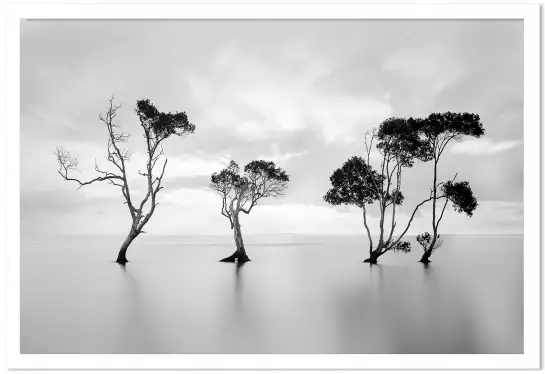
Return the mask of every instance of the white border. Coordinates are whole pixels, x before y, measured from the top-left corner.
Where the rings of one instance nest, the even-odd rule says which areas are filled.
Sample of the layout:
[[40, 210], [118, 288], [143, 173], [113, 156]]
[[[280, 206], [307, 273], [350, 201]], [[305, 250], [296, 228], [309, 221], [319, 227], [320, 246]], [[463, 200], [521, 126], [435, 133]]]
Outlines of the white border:
[[[7, 230], [6, 234], [7, 310], [7, 359], [9, 369], [270, 369], [498, 369], [527, 369], [540, 367], [540, 206], [534, 198], [540, 196], [540, 176], [535, 171], [540, 169], [540, 78], [539, 5], [486, 4], [225, 4], [43, 4], [8, 4], [7, 21], [7, 100], [6, 151], [6, 188]], [[200, 354], [130, 355], [60, 354], [56, 355], [36, 354], [20, 354], [19, 243], [20, 224], [19, 199], [19, 126], [20, 91], [19, 66], [19, 25], [22, 18], [148, 19], [152, 18], [219, 19], [227, 18], [248, 19], [508, 19], [524, 19], [524, 169], [524, 259], [524, 354], [455, 355], [451, 354], [424, 355], [328, 354], [303, 355], [299, 354], [284, 355]]]

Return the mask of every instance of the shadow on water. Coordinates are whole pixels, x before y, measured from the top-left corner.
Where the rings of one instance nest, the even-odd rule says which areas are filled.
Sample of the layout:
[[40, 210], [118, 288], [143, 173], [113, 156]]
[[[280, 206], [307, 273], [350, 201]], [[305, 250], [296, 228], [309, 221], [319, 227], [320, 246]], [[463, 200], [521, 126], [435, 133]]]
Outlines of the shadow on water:
[[430, 263], [424, 263], [422, 264], [423, 266], [424, 282], [429, 282], [433, 281], [435, 276], [434, 271], [434, 269]]
[[241, 268], [247, 263], [244, 262], [238, 262], [234, 265], [236, 265], [236, 268], [235, 273], [237, 277], [237, 279], [240, 275]]
[[[153, 352], [160, 349], [156, 334], [153, 329], [153, 317], [150, 307], [147, 303], [146, 296], [143, 292], [140, 282], [138, 281], [139, 275], [135, 268], [128, 264], [121, 264], [116, 262], [120, 269], [123, 280], [120, 298], [124, 300], [120, 305], [126, 305], [121, 311], [117, 324], [120, 331], [119, 352], [122, 353], [128, 351], [139, 353]], [[127, 344], [131, 347], [127, 350]]]
[[127, 264], [125, 263], [119, 263], [114, 261], [113, 263], [118, 265], [124, 273], [125, 271], [126, 273], [126, 268]]
[[376, 291], [379, 291], [382, 287], [384, 277], [383, 270], [383, 266], [380, 264], [369, 264], [369, 283], [370, 285], [374, 285], [375, 288], [376, 286]]
[[[351, 353], [392, 353], [411, 354], [434, 353], [480, 353], [483, 349], [477, 337], [478, 328], [473, 318], [473, 308], [462, 291], [454, 284], [443, 285], [441, 276], [435, 273], [432, 266], [414, 269], [384, 264], [366, 267], [360, 274], [359, 282], [352, 282], [351, 286], [345, 286], [337, 292], [334, 304], [337, 317], [336, 339], [339, 351]], [[450, 291], [446, 295], [444, 290], [448, 285]], [[426, 287], [422, 287], [422, 279]]]
[[234, 292], [236, 311], [241, 313], [242, 309], [242, 302], [243, 304], [242, 293], [243, 282], [242, 275], [242, 269], [246, 263], [242, 262], [242, 263], [237, 262], [236, 264], [235, 262], [235, 283]]
[[256, 313], [259, 313], [256, 301], [256, 296], [247, 282], [252, 273], [248, 273], [249, 268], [245, 268], [245, 263], [237, 263], [232, 263], [233, 268], [232, 278], [228, 277], [226, 280], [232, 279], [232, 283], [227, 286], [226, 302], [222, 314], [224, 332], [220, 335], [222, 340], [225, 340], [224, 345], [226, 346], [225, 353], [238, 353], [251, 352], [260, 329], [256, 320]]

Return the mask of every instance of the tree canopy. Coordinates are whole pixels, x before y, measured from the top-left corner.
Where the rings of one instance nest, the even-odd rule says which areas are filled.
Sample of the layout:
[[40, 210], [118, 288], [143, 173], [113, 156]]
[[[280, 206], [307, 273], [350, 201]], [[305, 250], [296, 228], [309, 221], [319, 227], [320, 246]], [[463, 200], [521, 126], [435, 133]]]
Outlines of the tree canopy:
[[165, 138], [174, 135], [180, 136], [186, 133], [193, 133], [195, 129], [195, 125], [190, 122], [185, 112], [167, 112], [160, 112], [152, 102], [148, 99], [137, 100], [136, 112], [139, 117], [142, 124], [148, 131], [153, 131], [153, 134], [158, 137]]
[[210, 188], [218, 192], [222, 199], [223, 203], [221, 213], [231, 220], [234, 213], [242, 212], [248, 215], [253, 207], [257, 205], [260, 200], [265, 198], [281, 196], [288, 185], [289, 177], [287, 173], [273, 162], [261, 160], [255, 160], [245, 165], [243, 174], [237, 162], [231, 161], [228, 167], [217, 173], [212, 174], [211, 179]]
[[477, 201], [469, 184], [469, 182], [465, 181], [456, 182], [452, 181], [448, 181], [441, 186], [442, 192], [447, 199], [451, 201], [456, 212], [460, 213], [464, 213], [468, 216], [472, 216], [474, 211], [478, 205]]
[[382, 184], [384, 178], [360, 157], [354, 156], [345, 162], [342, 167], [334, 171], [331, 176], [330, 180], [332, 187], [324, 196], [324, 200], [331, 205], [353, 205], [361, 207], [365, 204], [372, 204], [380, 198], [378, 189], [377, 187]]
[[464, 136], [469, 136], [479, 138], [485, 134], [485, 130], [478, 114], [444, 112], [446, 113], [432, 113], [426, 118], [417, 121], [420, 135], [423, 141], [426, 145], [423, 160], [428, 161], [427, 155], [430, 155], [438, 161], [447, 146], [452, 140], [460, 142]]
[[412, 167], [416, 160], [428, 161], [431, 157], [430, 150], [425, 140], [421, 136], [421, 130], [424, 122], [420, 119], [408, 118], [409, 119], [392, 117], [387, 119], [381, 123], [376, 134], [378, 142], [377, 149], [390, 155], [395, 158], [403, 167]]
[[479, 137], [485, 134], [485, 131], [483, 125], [480, 121], [480, 115], [466, 112], [462, 113], [445, 112], [443, 113], [432, 113], [422, 121], [422, 126], [421, 130], [427, 137], [432, 138], [444, 134], [454, 136], [466, 136]]

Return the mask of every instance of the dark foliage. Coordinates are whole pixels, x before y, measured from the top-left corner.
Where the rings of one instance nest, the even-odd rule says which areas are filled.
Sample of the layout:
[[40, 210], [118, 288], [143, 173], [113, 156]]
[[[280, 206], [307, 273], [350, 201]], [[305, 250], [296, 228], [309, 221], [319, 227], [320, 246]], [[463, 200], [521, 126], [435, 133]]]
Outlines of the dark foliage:
[[416, 239], [419, 244], [426, 250], [429, 246], [429, 244], [431, 241], [431, 236], [429, 232], [424, 232], [426, 233], [420, 234], [418, 235]]
[[266, 178], [270, 180], [275, 180], [281, 182], [289, 182], [289, 177], [286, 172], [279, 167], [276, 166], [274, 162], [270, 161], [259, 160], [255, 160], [247, 164], [244, 169], [245, 173], [246, 173], [254, 178]]
[[165, 138], [171, 135], [176, 135], [180, 136], [186, 133], [193, 133], [195, 130], [195, 125], [189, 122], [188, 118], [185, 112], [165, 113], [159, 111], [149, 99], [137, 100], [137, 105], [136, 112], [138, 115], [142, 124], [152, 131], [157, 136]]
[[459, 213], [464, 213], [471, 217], [474, 211], [478, 205], [477, 201], [469, 184], [470, 183], [466, 181], [456, 182], [448, 181], [442, 185], [441, 189], [445, 196], [451, 201], [453, 205], [455, 210]]
[[475, 137], [479, 137], [485, 134], [484, 129], [478, 114], [466, 113], [458, 113], [446, 112], [444, 113], [433, 113], [423, 120], [420, 127], [424, 135], [429, 138], [436, 138], [443, 134], [450, 134], [456, 137], [459, 137], [463, 135]]
[[[330, 178], [332, 188], [328, 191], [324, 197], [324, 201], [333, 205], [354, 205], [361, 207], [365, 204], [371, 204], [380, 198], [377, 188], [382, 182], [383, 178], [369, 165], [360, 157], [355, 156], [345, 162], [342, 167], [334, 171]], [[398, 201], [403, 200], [402, 194], [398, 194], [402, 197], [398, 197]]]
[[246, 182], [245, 178], [240, 175], [240, 169], [237, 163], [233, 161], [231, 161], [228, 167], [222, 170], [218, 173], [214, 173], [211, 177], [211, 184], [217, 186], [220, 188], [224, 188], [228, 187], [239, 188], [243, 186]]
[[410, 242], [406, 241], [399, 241], [389, 248], [393, 251], [396, 252], [409, 253], [411, 250], [411, 246]]
[[409, 119], [392, 117], [386, 120], [381, 123], [378, 130], [377, 135], [378, 142], [377, 147], [381, 151], [393, 156], [398, 160], [401, 166], [408, 167], [413, 166], [416, 159], [427, 161], [431, 158], [432, 154], [426, 141], [420, 137], [420, 132], [423, 125], [423, 120], [410, 118]]
[[404, 196], [402, 192], [403, 191], [397, 191], [399, 190], [395, 189], [392, 191], [387, 193], [386, 196], [386, 201], [389, 203], [393, 202], [395, 198], [395, 204], [398, 205], [402, 205], [403, 202], [405, 197]]
[[419, 243], [424, 251], [431, 254], [432, 253], [438, 248], [443, 245], [442, 244], [441, 235], [437, 234], [437, 236], [434, 241], [432, 236], [429, 232], [425, 232], [423, 233], [418, 235], [416, 239], [418, 243]]

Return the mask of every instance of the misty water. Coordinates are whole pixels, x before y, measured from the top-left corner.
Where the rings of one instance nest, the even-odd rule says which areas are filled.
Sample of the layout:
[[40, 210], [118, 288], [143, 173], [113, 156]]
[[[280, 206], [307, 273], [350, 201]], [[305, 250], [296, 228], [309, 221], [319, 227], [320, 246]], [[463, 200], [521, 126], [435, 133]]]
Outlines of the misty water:
[[444, 247], [438, 249], [427, 269], [417, 261], [422, 253], [415, 245], [411, 254], [389, 253], [381, 258], [378, 267], [362, 263], [367, 253], [365, 237], [310, 237], [290, 235], [245, 237], [248, 254], [252, 261], [240, 267], [235, 264], [217, 262], [234, 251], [231, 237], [139, 237], [128, 252], [129, 264], [124, 268], [114, 262], [123, 237], [65, 237], [24, 239], [21, 244], [21, 353], [523, 353], [523, 236], [444, 235]]

